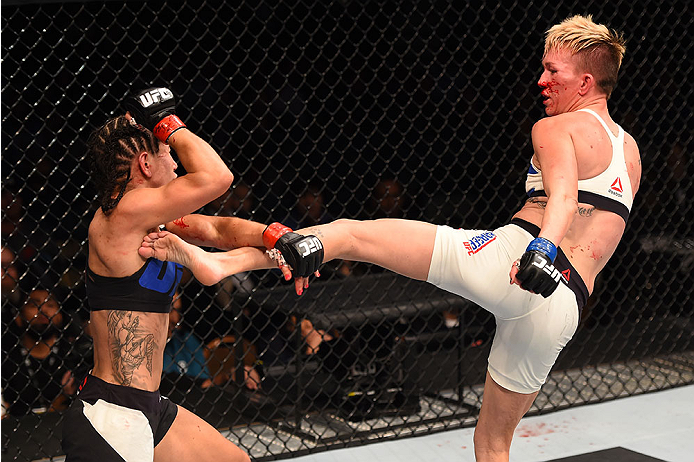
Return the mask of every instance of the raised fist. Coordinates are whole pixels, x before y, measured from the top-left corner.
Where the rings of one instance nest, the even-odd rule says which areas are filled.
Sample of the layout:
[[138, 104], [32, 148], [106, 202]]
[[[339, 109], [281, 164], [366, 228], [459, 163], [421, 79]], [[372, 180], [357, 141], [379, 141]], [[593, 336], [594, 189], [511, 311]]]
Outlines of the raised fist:
[[168, 139], [175, 131], [185, 127], [185, 125], [175, 114], [175, 110], [176, 100], [172, 91], [166, 88], [160, 87], [161, 88], [153, 87], [141, 91], [133, 95], [128, 96], [124, 102], [124, 106], [136, 123], [152, 131], [159, 140], [166, 143]]

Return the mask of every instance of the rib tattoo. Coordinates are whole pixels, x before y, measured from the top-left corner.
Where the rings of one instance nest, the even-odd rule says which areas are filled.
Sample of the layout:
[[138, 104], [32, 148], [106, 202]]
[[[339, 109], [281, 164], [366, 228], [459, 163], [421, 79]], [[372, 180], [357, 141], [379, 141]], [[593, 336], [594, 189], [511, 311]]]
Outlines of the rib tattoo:
[[114, 376], [121, 385], [128, 386], [132, 384], [133, 373], [145, 362], [147, 369], [151, 377], [153, 368], [153, 356], [156, 346], [153, 333], [144, 333], [139, 329], [140, 317], [128, 311], [110, 311], [107, 320], [112, 363]]
[[[595, 210], [595, 206], [583, 206], [579, 205], [577, 208], [577, 212], [580, 216], [587, 217], [591, 217]], [[527, 203], [537, 204], [540, 208], [546, 208], [547, 204], [547, 200], [544, 198], [533, 198], [528, 198]]]

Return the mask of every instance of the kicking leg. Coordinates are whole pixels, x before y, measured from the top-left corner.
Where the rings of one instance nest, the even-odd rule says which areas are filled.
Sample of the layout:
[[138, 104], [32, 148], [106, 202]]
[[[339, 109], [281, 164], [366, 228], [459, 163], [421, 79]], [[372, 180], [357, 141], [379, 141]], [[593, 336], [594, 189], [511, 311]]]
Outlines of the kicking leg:
[[330, 223], [300, 230], [296, 232], [305, 235], [315, 234], [323, 243], [326, 261], [338, 258], [348, 260], [372, 263], [413, 279], [426, 280], [428, 275], [436, 236], [436, 226], [426, 222], [398, 219], [384, 219], [364, 221], [341, 219]]
[[[363, 221], [342, 219], [328, 224], [304, 229], [296, 232], [306, 235], [314, 234], [323, 242], [326, 262], [336, 258], [372, 263], [414, 279], [427, 280], [436, 236], [436, 226], [425, 222], [397, 219], [386, 219]], [[188, 267], [200, 282], [206, 285], [211, 285], [228, 276], [239, 272], [267, 268], [272, 268], [276, 266], [261, 249], [245, 247], [225, 252], [206, 252], [167, 232], [159, 232], [146, 235], [138, 252], [145, 258], [153, 257], [162, 260], [174, 261]], [[307, 279], [297, 278], [295, 282], [297, 294], [306, 286]], [[286, 267], [280, 267], [287, 278], [289, 274]]]
[[477, 462], [508, 462], [511, 443], [515, 429], [523, 416], [530, 408], [538, 393], [522, 394], [510, 391], [497, 384], [487, 372], [482, 405], [474, 436], [474, 449]]
[[250, 462], [249, 456], [208, 423], [188, 410], [178, 406], [178, 413], [172, 425], [164, 437], [154, 449], [154, 462], [173, 461], [218, 462], [218, 461], [241, 462]]

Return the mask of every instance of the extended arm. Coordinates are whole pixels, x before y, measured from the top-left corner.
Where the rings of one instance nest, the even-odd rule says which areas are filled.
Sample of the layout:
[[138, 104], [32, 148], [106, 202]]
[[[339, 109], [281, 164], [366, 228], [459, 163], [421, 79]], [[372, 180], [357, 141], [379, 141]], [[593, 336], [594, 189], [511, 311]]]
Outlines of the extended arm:
[[235, 217], [223, 217], [192, 214], [166, 223], [166, 229], [180, 237], [187, 242], [199, 246], [212, 247], [223, 250], [229, 250], [242, 247], [264, 247], [262, 234], [267, 225]]

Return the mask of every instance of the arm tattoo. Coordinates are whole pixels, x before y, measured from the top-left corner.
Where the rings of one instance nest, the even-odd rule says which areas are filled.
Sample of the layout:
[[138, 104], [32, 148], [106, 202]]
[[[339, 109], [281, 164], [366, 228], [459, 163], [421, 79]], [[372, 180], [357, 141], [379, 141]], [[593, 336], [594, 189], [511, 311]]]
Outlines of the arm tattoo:
[[144, 333], [139, 329], [140, 317], [134, 316], [132, 311], [109, 311], [107, 322], [113, 372], [114, 376], [122, 386], [131, 386], [134, 371], [140, 367], [142, 363], [146, 361], [146, 367], [151, 377], [153, 366], [153, 354], [156, 346], [153, 333]]

